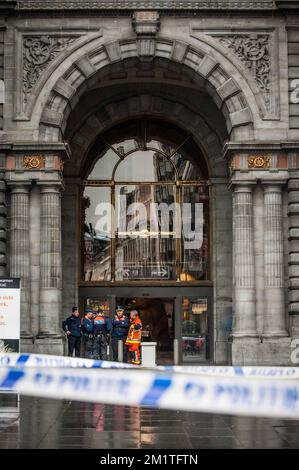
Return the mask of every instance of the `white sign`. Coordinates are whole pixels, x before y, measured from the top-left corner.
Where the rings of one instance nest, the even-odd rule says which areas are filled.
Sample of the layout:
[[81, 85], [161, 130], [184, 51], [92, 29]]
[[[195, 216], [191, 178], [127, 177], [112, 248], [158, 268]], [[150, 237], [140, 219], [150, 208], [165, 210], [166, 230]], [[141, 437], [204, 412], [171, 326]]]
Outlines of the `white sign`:
[[16, 278], [0, 278], [0, 352], [19, 352], [20, 348], [20, 279]]

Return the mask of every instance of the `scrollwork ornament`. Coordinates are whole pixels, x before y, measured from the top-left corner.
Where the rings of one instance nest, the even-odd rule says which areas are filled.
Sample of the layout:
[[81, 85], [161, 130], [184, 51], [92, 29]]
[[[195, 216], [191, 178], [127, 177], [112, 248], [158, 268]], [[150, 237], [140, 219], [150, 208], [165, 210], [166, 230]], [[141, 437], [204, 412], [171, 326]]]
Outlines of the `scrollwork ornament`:
[[72, 43], [77, 37], [62, 37], [46, 35], [40, 35], [38, 36], [24, 37], [23, 42], [23, 84], [24, 104], [26, 105], [30, 94], [32, 90], [39, 78], [43, 70], [55, 59], [58, 54]]
[[232, 50], [237, 57], [244, 63], [251, 73], [261, 91], [263, 92], [267, 109], [270, 105], [270, 94], [271, 90], [270, 69], [269, 38], [269, 35], [265, 34], [253, 34], [249, 35], [219, 36], [216, 38], [226, 47]]

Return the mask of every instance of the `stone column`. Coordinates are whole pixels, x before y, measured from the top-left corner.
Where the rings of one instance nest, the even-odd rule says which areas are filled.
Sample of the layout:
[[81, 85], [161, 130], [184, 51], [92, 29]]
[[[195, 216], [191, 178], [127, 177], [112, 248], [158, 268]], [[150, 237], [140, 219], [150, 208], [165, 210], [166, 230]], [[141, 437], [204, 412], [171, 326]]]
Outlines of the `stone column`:
[[288, 206], [289, 228], [289, 290], [290, 288], [289, 297], [289, 314], [292, 315], [292, 320], [291, 325], [293, 337], [298, 338], [299, 336], [299, 178], [292, 177], [288, 183], [288, 191], [289, 195]]
[[30, 257], [29, 234], [29, 192], [31, 183], [27, 182], [19, 182], [9, 183], [11, 190], [11, 224], [10, 229], [11, 233], [10, 244], [10, 277], [21, 277], [21, 338], [32, 338], [30, 316]]
[[263, 182], [264, 186], [264, 286], [265, 288], [264, 293], [265, 305], [263, 327], [263, 337], [287, 337], [285, 316], [284, 283], [283, 243], [283, 229], [282, 206], [282, 186], [285, 182]]
[[62, 280], [61, 255], [61, 182], [54, 183], [40, 183], [41, 193], [41, 241], [40, 264], [40, 327], [39, 338], [52, 337], [60, 337], [60, 327], [59, 323], [61, 304], [61, 286]]
[[234, 288], [234, 319], [233, 338], [252, 337], [257, 337], [256, 324], [256, 308], [254, 256], [253, 223], [253, 202], [252, 185], [249, 183], [234, 183], [233, 208], [233, 248]]
[[[6, 268], [7, 264], [6, 253], [6, 229], [7, 219], [6, 196], [6, 186], [5, 182], [2, 178], [0, 181], [0, 276], [6, 277], [7, 273]], [[0, 176], [3, 177], [3, 174]]]

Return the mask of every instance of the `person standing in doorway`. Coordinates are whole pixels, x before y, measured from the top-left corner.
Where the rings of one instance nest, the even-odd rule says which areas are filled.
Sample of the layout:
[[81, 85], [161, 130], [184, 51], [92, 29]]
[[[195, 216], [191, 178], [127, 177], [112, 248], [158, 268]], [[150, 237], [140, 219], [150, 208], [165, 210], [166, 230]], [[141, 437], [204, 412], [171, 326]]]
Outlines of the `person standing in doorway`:
[[72, 315], [62, 322], [62, 328], [67, 336], [68, 340], [68, 356], [73, 357], [73, 352], [75, 349], [75, 356], [80, 358], [81, 336], [81, 323], [80, 321], [78, 307], [74, 306], [72, 309]]
[[108, 353], [109, 335], [111, 328], [110, 322], [109, 318], [105, 316], [101, 308], [100, 308], [96, 314], [94, 314], [94, 358], [102, 360], [108, 360]]
[[142, 323], [137, 311], [138, 310], [132, 310], [130, 313], [130, 323], [129, 330], [126, 342], [126, 346], [128, 347], [129, 357], [129, 363], [140, 365], [141, 363], [141, 354], [140, 350], [141, 346], [142, 330]]
[[124, 314], [124, 310], [122, 307], [118, 307], [116, 311], [116, 315], [114, 317], [112, 321], [112, 331], [111, 335], [112, 339], [113, 361], [119, 361], [118, 353], [118, 349], [119, 341], [123, 341], [123, 362], [127, 362], [127, 349], [125, 343], [128, 334], [129, 328], [129, 321], [128, 317]]
[[83, 336], [85, 353], [85, 357], [91, 359], [93, 358], [94, 346], [94, 330], [93, 313], [91, 309], [87, 308], [85, 311], [85, 315], [82, 324], [82, 332]]

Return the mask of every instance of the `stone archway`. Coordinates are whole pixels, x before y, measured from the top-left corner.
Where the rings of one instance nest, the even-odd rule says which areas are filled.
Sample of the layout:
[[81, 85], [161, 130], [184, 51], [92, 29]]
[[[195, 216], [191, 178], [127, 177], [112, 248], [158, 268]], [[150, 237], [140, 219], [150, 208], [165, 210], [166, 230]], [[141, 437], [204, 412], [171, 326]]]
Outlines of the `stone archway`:
[[[35, 101], [30, 103], [28, 109], [34, 121], [39, 120], [40, 126], [39, 140], [49, 142], [57, 142], [61, 140], [68, 116], [78, 99], [89, 89], [93, 88], [98, 81], [98, 74], [112, 66], [117, 66], [120, 72], [126, 71], [134, 60], [142, 63], [158, 59], [163, 62], [166, 71], [180, 73], [187, 71], [192, 74], [195, 85], [209, 94], [224, 116], [226, 121], [228, 131], [234, 138], [238, 140], [238, 128], [243, 127], [240, 134], [241, 139], [252, 137], [250, 131], [251, 126], [259, 114], [255, 102], [253, 92], [234, 65], [230, 63], [230, 71], [228, 72], [222, 62], [228, 61], [223, 57], [222, 61], [216, 59], [212, 49], [208, 53], [206, 44], [202, 44], [203, 48], [199, 49], [190, 44], [170, 39], [150, 39], [152, 45], [148, 50], [146, 44], [136, 39], [128, 39], [106, 44], [101, 42], [87, 51], [86, 46], [78, 49], [62, 62], [62, 58], [58, 58], [56, 70], [53, 63], [43, 79], [44, 86], [39, 88]], [[256, 108], [251, 112], [251, 106]]]

